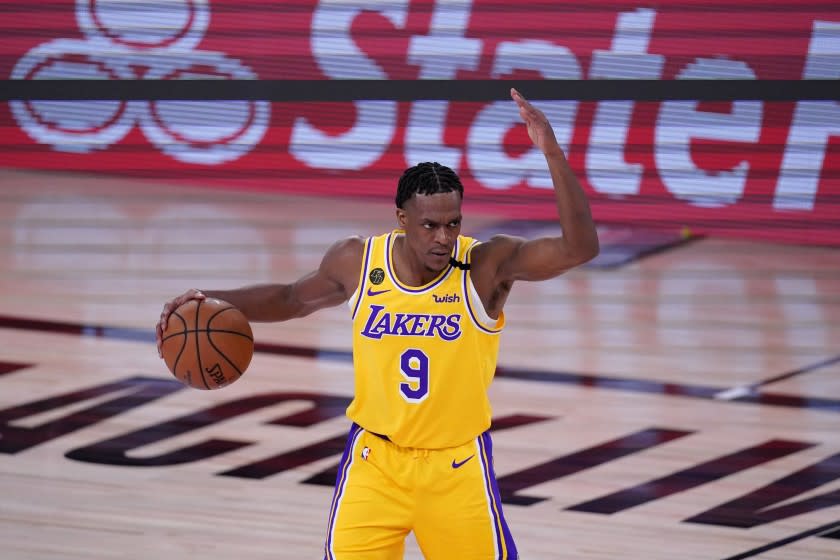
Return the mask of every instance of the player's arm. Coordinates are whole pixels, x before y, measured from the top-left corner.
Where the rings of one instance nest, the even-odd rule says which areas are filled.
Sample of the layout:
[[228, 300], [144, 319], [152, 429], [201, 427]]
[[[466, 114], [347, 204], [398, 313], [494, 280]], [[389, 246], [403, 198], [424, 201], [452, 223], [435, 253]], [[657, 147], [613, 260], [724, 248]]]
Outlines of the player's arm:
[[490, 253], [489, 258], [497, 264], [495, 276], [498, 283], [520, 280], [542, 280], [554, 277], [595, 257], [599, 251], [599, 243], [595, 226], [586, 196], [579, 182], [570, 167], [563, 152], [545, 115], [531, 104], [513, 88], [510, 94], [518, 106], [520, 114], [527, 127], [529, 137], [545, 156], [553, 183], [555, 198], [563, 234], [558, 237], [547, 237], [531, 240], [508, 236], [497, 236], [488, 242], [484, 252]]
[[191, 299], [217, 298], [229, 302], [243, 312], [249, 321], [260, 322], [283, 321], [308, 315], [320, 309], [337, 305], [349, 299], [356, 288], [363, 256], [364, 242], [361, 238], [353, 237], [335, 243], [327, 251], [320, 264], [318, 269], [289, 284], [274, 283], [247, 286], [230, 290], [203, 290], [191, 289], [167, 302], [164, 306], [157, 328], [157, 342], [160, 350], [161, 336], [166, 328], [168, 319], [173, 311]]

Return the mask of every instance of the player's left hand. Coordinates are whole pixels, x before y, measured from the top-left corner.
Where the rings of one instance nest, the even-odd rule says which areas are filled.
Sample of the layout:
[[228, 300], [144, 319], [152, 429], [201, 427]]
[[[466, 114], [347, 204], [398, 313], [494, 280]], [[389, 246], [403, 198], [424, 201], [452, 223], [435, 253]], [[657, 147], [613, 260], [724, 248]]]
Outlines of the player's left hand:
[[529, 137], [534, 144], [545, 154], [558, 151], [560, 148], [556, 139], [553, 129], [544, 113], [535, 107], [526, 99], [515, 88], [511, 88], [511, 96], [518, 106], [520, 115], [526, 125]]

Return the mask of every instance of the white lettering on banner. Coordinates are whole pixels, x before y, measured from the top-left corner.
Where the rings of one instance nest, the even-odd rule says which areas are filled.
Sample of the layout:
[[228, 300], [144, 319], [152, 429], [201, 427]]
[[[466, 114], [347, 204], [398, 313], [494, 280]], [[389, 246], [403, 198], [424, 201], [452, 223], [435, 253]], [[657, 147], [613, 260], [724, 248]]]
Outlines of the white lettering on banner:
[[[356, 122], [347, 132], [336, 135], [325, 133], [301, 116], [293, 124], [289, 148], [291, 155], [303, 163], [316, 168], [347, 170], [358, 170], [370, 165], [382, 156], [392, 141], [396, 129], [397, 111], [396, 101], [355, 101]], [[320, 1], [315, 10], [312, 23], [311, 46], [316, 63], [330, 79], [376, 79], [387, 80], [388, 76], [382, 68], [362, 52], [354, 42], [350, 34], [352, 22], [362, 11], [372, 11], [381, 14], [399, 29], [406, 26], [409, 0], [395, 0], [386, 4], [374, 0], [354, 2], [339, 0]]]
[[[773, 205], [776, 210], [813, 210], [814, 203], [830, 137], [840, 135], [840, 103], [829, 101], [802, 101], [797, 103], [781, 167]], [[840, 79], [840, 23], [819, 20], [814, 23], [802, 79]]]
[[[694, 163], [691, 142], [697, 140], [756, 143], [760, 138], [764, 103], [757, 101], [733, 101], [730, 115], [697, 110], [697, 102], [669, 101], [661, 104], [655, 131], [654, 162], [664, 187], [678, 199], [700, 207], [719, 207], [737, 203], [744, 194], [750, 166], [746, 159], [726, 170], [703, 170]], [[344, 134], [330, 135], [300, 116], [293, 125], [289, 152], [307, 166], [320, 169], [358, 170], [374, 164], [392, 144], [396, 130], [397, 103], [390, 101], [358, 101], [354, 125]], [[534, 148], [519, 157], [506, 153], [503, 138], [520, 121], [508, 101], [485, 104], [467, 130], [466, 161], [474, 178], [486, 189], [505, 190], [521, 184], [540, 189], [552, 188], [541, 154]], [[351, 35], [352, 23], [363, 11], [373, 11], [387, 18], [396, 28], [405, 29], [410, 1], [400, 0], [383, 5], [379, 2], [326, 0], [318, 3], [313, 19], [311, 45], [317, 64], [329, 78], [389, 79], [384, 69], [357, 47]], [[586, 179], [596, 192], [618, 197], [639, 195], [645, 174], [642, 164], [626, 162], [625, 154], [635, 103], [631, 101], [605, 101], [597, 103], [585, 156]], [[406, 61], [420, 67], [418, 79], [455, 79], [460, 70], [476, 70], [480, 64], [483, 40], [466, 37], [473, 6], [470, 0], [454, 3], [434, 2], [428, 34], [411, 36]], [[813, 142], [815, 131], [820, 138], [824, 157], [829, 137], [838, 130], [837, 104], [799, 102], [775, 201], [776, 208], [809, 210], [813, 205], [821, 165], [814, 169]], [[666, 57], [648, 52], [657, 11], [642, 8], [618, 14], [610, 50], [594, 50], [588, 78], [661, 79]], [[581, 79], [579, 59], [568, 48], [547, 40], [501, 41], [493, 55], [492, 78], [500, 78], [516, 70], [535, 70], [548, 80]], [[411, 105], [405, 133], [405, 161], [408, 166], [424, 159], [434, 159], [459, 171], [462, 155], [461, 148], [444, 144], [450, 102], [442, 101], [417, 101]], [[809, 62], [805, 77], [838, 77], [838, 57], [828, 58], [838, 43], [833, 23], [816, 22], [809, 55], [826, 58], [820, 66]], [[698, 59], [678, 73], [677, 79], [720, 78], [756, 79], [753, 71], [744, 61], [721, 59]], [[540, 104], [554, 125], [560, 145], [570, 145], [578, 105], [572, 100]], [[813, 120], [821, 116], [821, 129]]]
[[[667, 101], [662, 103], [656, 125], [654, 154], [659, 175], [666, 188], [677, 198], [698, 206], [715, 207], [735, 203], [743, 194], [749, 168], [749, 162], [741, 161], [730, 171], [709, 172], [697, 167], [692, 158], [691, 143], [693, 139], [716, 140], [735, 142], [757, 142], [760, 136], [763, 106], [763, 102], [738, 100], [731, 103], [731, 115], [697, 111], [698, 101]], [[699, 59], [680, 72], [677, 79], [704, 79], [725, 78], [755, 79], [754, 73], [745, 62], [720, 59]]]
[[[511, 101], [489, 103], [479, 112], [468, 133], [467, 146], [470, 168], [475, 178], [488, 188], [497, 189], [508, 189], [524, 181], [531, 187], [542, 188], [552, 188], [552, 182], [542, 153], [535, 146], [519, 157], [510, 157], [504, 150], [504, 138], [509, 129], [520, 124], [521, 120]], [[515, 42], [501, 42], [497, 49], [492, 74], [492, 78], [499, 78], [516, 70], [536, 70], [547, 79], [581, 79], [581, 71], [577, 59], [568, 48], [545, 41], [530, 40]], [[552, 124], [559, 143], [567, 150], [571, 140], [577, 108], [577, 101], [549, 101], [540, 103], [540, 107]]]
[[[240, 61], [218, 52], [193, 50], [203, 38], [210, 18], [207, 0], [186, 0], [150, 5], [110, 0], [80, 1], [76, 2], [76, 16], [85, 40], [59, 39], [38, 45], [19, 59], [12, 72], [11, 79], [163, 79], [218, 78], [256, 79], [254, 72]], [[270, 107], [266, 101], [215, 102], [137, 101], [36, 101], [9, 101], [11, 111], [21, 128], [38, 143], [49, 145], [57, 151], [83, 153], [104, 149], [121, 140], [138, 124], [148, 139], [162, 152], [181, 162], [206, 165], [216, 165], [234, 160], [249, 152], [259, 143], [268, 127]]]
[[[454, 79], [459, 69], [475, 70], [479, 65], [483, 42], [478, 39], [464, 38], [473, 4], [469, 0], [452, 4], [436, 2], [428, 36], [412, 36], [408, 51], [408, 62], [421, 66], [418, 79]], [[440, 162], [456, 171], [459, 169], [462, 152], [460, 148], [443, 146], [443, 140], [449, 103], [445, 101], [417, 101], [412, 105], [406, 132], [405, 158], [408, 165], [427, 160]]]
[[[586, 155], [586, 176], [593, 188], [603, 194], [621, 196], [639, 194], [644, 171], [642, 164], [627, 164], [624, 156], [635, 101], [617, 101], [602, 101], [597, 104]], [[589, 79], [659, 79], [666, 59], [660, 55], [647, 54], [656, 12], [649, 9], [639, 9], [632, 12], [623, 12], [619, 16], [610, 51], [598, 50], [594, 51], [589, 75]]]

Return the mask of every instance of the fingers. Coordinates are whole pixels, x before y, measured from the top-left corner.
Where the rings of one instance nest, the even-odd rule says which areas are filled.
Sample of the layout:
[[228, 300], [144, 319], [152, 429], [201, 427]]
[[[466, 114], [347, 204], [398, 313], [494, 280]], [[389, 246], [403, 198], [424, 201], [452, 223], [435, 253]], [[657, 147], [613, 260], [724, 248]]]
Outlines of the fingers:
[[170, 302], [164, 305], [163, 310], [160, 315], [159, 321], [156, 325], [156, 341], [158, 354], [162, 359], [162, 343], [163, 333], [166, 329], [168, 317], [171, 312]]
[[525, 107], [533, 110], [533, 107], [529, 101], [517, 90], [515, 88], [511, 88], [511, 96], [516, 103], [521, 107]]
[[533, 106], [516, 88], [510, 88], [510, 94], [512, 98], [516, 103], [518, 107], [520, 116], [527, 128], [529, 137], [534, 144], [545, 152], [547, 150], [553, 150], [557, 144], [556, 137], [547, 117], [544, 112]]
[[512, 98], [517, 104], [521, 109], [525, 107], [530, 107], [530, 104], [519, 91], [514, 88], [511, 88], [510, 93]]
[[537, 109], [519, 92], [515, 88], [511, 88], [510, 93], [512, 98], [517, 104], [519, 108], [520, 116], [527, 122], [538, 120], [542, 117], [542, 113]]
[[165, 303], [160, 315], [159, 320], [156, 326], [156, 339], [158, 354], [162, 358], [162, 343], [163, 333], [167, 330], [168, 319], [173, 312], [179, 307], [189, 301], [194, 299], [198, 300], [202, 300], [207, 297], [199, 290], [191, 289], [186, 292]]
[[163, 329], [160, 322], [156, 326], [156, 344], [159, 357], [162, 358], [162, 341]]

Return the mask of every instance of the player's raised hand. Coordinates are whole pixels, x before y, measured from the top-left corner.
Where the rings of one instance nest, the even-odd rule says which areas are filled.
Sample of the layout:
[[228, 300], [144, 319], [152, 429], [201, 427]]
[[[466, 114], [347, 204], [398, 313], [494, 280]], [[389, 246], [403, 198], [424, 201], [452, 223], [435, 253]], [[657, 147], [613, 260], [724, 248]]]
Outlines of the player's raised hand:
[[165, 304], [161, 313], [156, 329], [157, 348], [159, 356], [162, 357], [161, 347], [162, 343], [162, 335], [167, 327], [168, 319], [173, 311], [188, 301], [195, 299], [202, 300], [207, 296], [200, 291], [195, 289], [191, 289], [172, 299]]
[[518, 106], [520, 115], [526, 125], [529, 136], [532, 142], [546, 154], [550, 152], [560, 150], [558, 143], [551, 125], [543, 112], [535, 107], [526, 99], [515, 88], [511, 88], [511, 96]]

